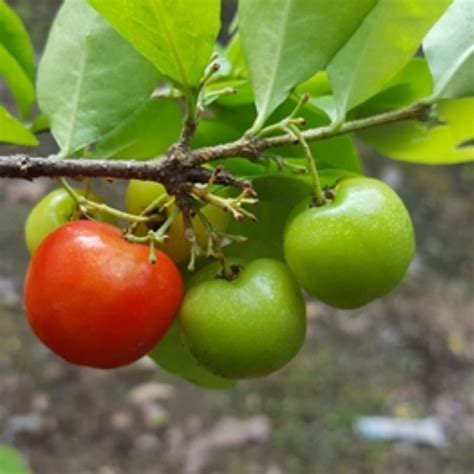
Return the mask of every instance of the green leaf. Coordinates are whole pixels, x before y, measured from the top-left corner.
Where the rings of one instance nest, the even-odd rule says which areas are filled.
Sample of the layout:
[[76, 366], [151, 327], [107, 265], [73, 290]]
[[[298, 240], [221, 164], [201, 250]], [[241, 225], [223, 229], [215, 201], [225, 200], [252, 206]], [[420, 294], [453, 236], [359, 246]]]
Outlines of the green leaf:
[[13, 448], [9, 446], [4, 445], [0, 445], [0, 474], [31, 474], [31, 472], [23, 460], [19, 452]]
[[432, 77], [426, 60], [422, 58], [413, 58], [402, 71], [398, 74], [389, 82], [384, 90], [351, 111], [349, 114], [350, 119], [365, 117], [393, 110], [413, 104], [427, 97], [432, 93], [433, 87]]
[[[347, 135], [309, 143], [319, 170], [328, 169], [339, 169], [349, 171], [356, 173], [360, 173], [361, 169], [360, 159], [351, 137]], [[328, 125], [329, 121], [326, 115], [317, 107], [310, 103], [303, 108], [299, 116], [305, 119], [305, 128], [315, 128]], [[295, 97], [290, 97], [271, 117], [271, 121], [275, 123], [289, 115], [294, 108], [297, 102]], [[273, 154], [281, 156], [285, 158], [292, 157], [301, 157], [303, 153], [301, 146], [295, 145], [277, 148], [268, 151], [268, 154]]]
[[100, 12], [137, 50], [152, 62], [159, 71], [181, 86], [186, 91], [198, 85], [205, 69], [210, 60], [216, 37], [220, 27], [220, 0], [120, 0], [89, 0], [90, 4]]
[[49, 131], [50, 127], [49, 121], [48, 120], [46, 116], [42, 114], [36, 116], [33, 121], [31, 125], [30, 130], [34, 133], [39, 133], [47, 131]]
[[0, 76], [2, 74], [11, 91], [20, 111], [21, 116], [26, 119], [30, 114], [36, 98], [35, 95], [35, 91], [33, 83], [19, 63], [1, 43], [0, 46]]
[[239, 5], [239, 22], [242, 45], [255, 95], [258, 114], [253, 130], [258, 131], [272, 112], [287, 98], [290, 91], [294, 86], [310, 77], [316, 72], [324, 68], [339, 49], [347, 40], [373, 6], [377, 0], [340, 0], [336, 2], [325, 0], [240, 0]]
[[38, 141], [34, 135], [20, 122], [10, 115], [4, 107], [0, 106], [0, 142], [12, 143], [17, 145], [30, 146], [38, 146]]
[[34, 51], [28, 34], [21, 20], [12, 9], [8, 6], [4, 0], [0, 0], [0, 43], [18, 63], [28, 78], [33, 82], [35, 74], [35, 70]]
[[203, 118], [192, 140], [192, 147], [196, 148], [216, 145], [239, 139], [245, 132], [251, 124], [255, 109], [250, 105], [244, 105], [232, 107], [221, 107], [217, 105], [210, 108], [207, 113]]
[[283, 259], [283, 233], [288, 217], [295, 206], [308, 196], [311, 191], [310, 181], [304, 176], [294, 176], [279, 175], [258, 178], [253, 180], [254, 187], [259, 195], [259, 203], [250, 209], [256, 216], [258, 220], [258, 224], [248, 221], [231, 221], [228, 232], [248, 237], [245, 243], [233, 243], [226, 248], [226, 256], [238, 256], [244, 259], [263, 258], [272, 258]]
[[42, 111], [50, 121], [51, 130], [64, 155], [68, 155], [96, 141], [128, 116], [149, 98], [151, 93], [159, 80], [159, 75], [150, 63], [140, 55], [106, 22], [87, 4], [86, 0], [66, 0], [56, 18], [40, 65], [38, 81], [38, 99]]
[[474, 95], [474, 8], [472, 0], [455, 0], [440, 20], [429, 33], [423, 43], [425, 55], [430, 65], [435, 81], [435, 89], [432, 99], [465, 97]]
[[[348, 119], [352, 120], [389, 111], [412, 104], [431, 95], [433, 87], [432, 77], [426, 59], [416, 57], [411, 59], [407, 66], [390, 81], [386, 85], [382, 91], [348, 112]], [[337, 121], [337, 107], [326, 72], [321, 72], [296, 88], [296, 93], [301, 95], [306, 92], [310, 94], [309, 104], [314, 106], [325, 112], [332, 122]]]
[[182, 122], [182, 114], [175, 100], [171, 99], [153, 98], [138, 109], [116, 128], [103, 137], [98, 143], [93, 152], [87, 156], [92, 158], [137, 159], [151, 159], [164, 153], [179, 138]]
[[331, 85], [326, 71], [319, 71], [309, 79], [296, 87], [295, 92], [299, 95], [308, 94], [312, 97], [318, 97], [331, 94], [332, 92]]
[[[252, 182], [259, 196], [259, 203], [249, 209], [257, 216], [258, 224], [246, 220], [242, 221], [231, 221], [228, 232], [245, 236], [249, 239], [244, 243], [234, 243], [226, 247], [226, 256], [238, 256], [245, 259], [264, 258], [272, 258], [283, 259], [283, 235], [288, 218], [295, 207], [310, 195], [311, 189], [311, 178], [307, 175], [285, 175], [281, 173], [274, 173], [273, 175], [257, 177]], [[351, 176], [355, 173], [338, 170], [326, 170], [320, 173], [321, 186], [326, 187], [334, 185], [337, 180], [344, 176]]]
[[[240, 139], [251, 124], [254, 108], [248, 104], [234, 107], [213, 107], [208, 115], [201, 123], [192, 142], [194, 148], [206, 146], [211, 146], [235, 140]], [[361, 167], [359, 155], [350, 136], [341, 136], [325, 140], [309, 143], [314, 155], [319, 169], [340, 169], [360, 174]], [[263, 176], [274, 172], [275, 168], [266, 166], [265, 161], [258, 163], [253, 163], [246, 159], [233, 158], [232, 160], [223, 160], [215, 163], [223, 165], [226, 170], [241, 177]], [[305, 119], [307, 128], [313, 128], [327, 125], [329, 121], [325, 114], [317, 108], [307, 105], [299, 114]], [[266, 155], [278, 156], [286, 159], [290, 158], [302, 159], [303, 153], [301, 146], [291, 146], [275, 148], [267, 151]], [[271, 121], [275, 123], [287, 116], [294, 108], [296, 104], [296, 99], [292, 97], [279, 107], [271, 117]], [[298, 164], [304, 165], [304, 161]]]
[[229, 43], [226, 49], [225, 54], [226, 58], [230, 65], [229, 76], [233, 77], [242, 78], [248, 78], [248, 73], [247, 68], [242, 50], [240, 36], [237, 34], [235, 34], [232, 39]]
[[328, 72], [337, 105], [337, 122], [341, 123], [344, 119], [347, 111], [362, 103], [380, 91], [409, 61], [417, 50], [423, 38], [427, 32], [445, 10], [452, 0], [379, 0], [372, 10], [364, 19], [360, 26], [350, 39], [337, 54], [328, 66]]
[[[332, 169], [336, 169], [350, 171], [356, 173], [361, 173], [361, 168], [360, 157], [354, 144], [350, 136], [346, 135], [309, 143], [319, 170]], [[276, 155], [280, 155], [284, 157], [302, 157], [302, 152], [301, 147], [297, 146], [291, 146], [274, 150]]]
[[412, 121], [392, 124], [358, 133], [360, 137], [379, 152], [393, 159], [418, 163], [434, 165], [451, 164], [474, 161], [474, 122], [472, 118], [474, 114], [474, 98], [469, 98], [442, 101], [436, 106], [439, 124], [430, 127], [427, 125]]
[[205, 89], [206, 94], [211, 93], [228, 88], [234, 89], [235, 93], [227, 95], [225, 94], [220, 96], [217, 100], [218, 104], [228, 107], [234, 107], [244, 105], [253, 104], [254, 102], [253, 92], [249, 82], [245, 79], [220, 79], [210, 83]]

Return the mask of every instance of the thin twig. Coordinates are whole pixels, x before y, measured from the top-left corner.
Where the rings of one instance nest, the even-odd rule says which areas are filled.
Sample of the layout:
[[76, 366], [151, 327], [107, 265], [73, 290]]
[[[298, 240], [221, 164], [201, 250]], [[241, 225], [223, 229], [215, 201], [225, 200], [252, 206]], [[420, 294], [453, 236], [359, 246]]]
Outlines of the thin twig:
[[[97, 160], [45, 158], [22, 155], [6, 156], [0, 156], [0, 177], [9, 178], [21, 178], [30, 180], [39, 177], [67, 177], [76, 178], [95, 177], [121, 179], [136, 179], [158, 181], [166, 184], [175, 177], [177, 172], [184, 174], [181, 178], [186, 178], [192, 182], [206, 183], [210, 177], [211, 171], [198, 167], [205, 163], [235, 157], [258, 158], [265, 150], [273, 148], [295, 144], [295, 138], [289, 134], [283, 134], [277, 136], [261, 138], [244, 137], [236, 141], [210, 147], [205, 147], [190, 151], [185, 160], [181, 160], [178, 167], [172, 155], [150, 161], [126, 160]], [[303, 131], [302, 135], [307, 142], [322, 140], [395, 122], [412, 119], [426, 120], [429, 109], [424, 103], [362, 119], [351, 121], [336, 129], [331, 126], [326, 126]]]

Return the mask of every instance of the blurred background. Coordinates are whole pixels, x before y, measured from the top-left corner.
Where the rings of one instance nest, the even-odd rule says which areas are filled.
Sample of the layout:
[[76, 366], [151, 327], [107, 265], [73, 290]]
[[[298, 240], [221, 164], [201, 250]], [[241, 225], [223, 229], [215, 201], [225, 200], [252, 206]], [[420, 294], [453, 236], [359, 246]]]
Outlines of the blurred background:
[[[29, 258], [23, 242], [23, 224], [32, 205], [54, 185], [49, 179], [30, 182], [0, 180], [0, 444], [11, 444], [19, 449], [35, 474], [374, 474], [467, 474], [474, 471], [474, 225], [474, 164], [433, 168], [388, 161], [361, 147], [366, 173], [384, 179], [400, 193], [412, 215], [417, 233], [417, 254], [404, 282], [389, 296], [353, 312], [338, 311], [308, 299], [309, 330], [303, 351], [284, 370], [264, 379], [239, 383], [235, 389], [223, 392], [204, 391], [160, 371], [146, 359], [119, 371], [98, 371], [68, 366], [41, 346], [28, 329], [22, 309], [22, 281]], [[48, 29], [60, 2], [56, 0], [8, 0], [25, 22], [38, 52], [43, 49]], [[404, 420], [426, 420], [392, 441], [369, 440], [367, 436], [380, 437], [380, 427], [366, 425], [370, 416], [390, 416], [390, 422]], [[105, 185], [105, 193], [120, 203], [123, 186]], [[45, 136], [38, 154], [45, 156], [55, 150], [51, 139]], [[225, 0], [225, 20], [232, 18], [235, 2]], [[0, 145], [1, 155], [22, 151]]]

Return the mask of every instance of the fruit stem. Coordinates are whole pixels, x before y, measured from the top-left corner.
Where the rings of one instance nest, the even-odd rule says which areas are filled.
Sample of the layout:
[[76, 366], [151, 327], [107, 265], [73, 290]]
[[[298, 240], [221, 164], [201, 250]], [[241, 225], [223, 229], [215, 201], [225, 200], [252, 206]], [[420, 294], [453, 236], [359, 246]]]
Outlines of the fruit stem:
[[175, 207], [157, 231], [153, 232], [153, 239], [158, 243], [163, 243], [166, 239], [166, 234], [168, 230], [181, 212], [179, 208]]
[[124, 236], [127, 241], [134, 243], [145, 243], [153, 241], [156, 244], [161, 244], [165, 242], [167, 237], [166, 233], [176, 219], [180, 212], [179, 208], [175, 208], [170, 214], [157, 231], [150, 230], [147, 235], [142, 237], [136, 236], [127, 231]]
[[[175, 200], [174, 196], [170, 198], [167, 194], [162, 194], [150, 203], [140, 214], [140, 216], [146, 216], [150, 213], [156, 209], [159, 209], [159, 214], [164, 210], [162, 209], [172, 204]], [[140, 222], [134, 221], [129, 227], [125, 233], [134, 233], [137, 227]], [[167, 198], [170, 201], [165, 202]]]
[[108, 214], [122, 220], [138, 223], [144, 223], [156, 221], [159, 217], [155, 215], [151, 216], [146, 216], [131, 214], [117, 209], [107, 205], [107, 204], [94, 202], [88, 199], [84, 196], [78, 194], [63, 177], [58, 179], [58, 180], [61, 185], [76, 203], [81, 213], [89, 217], [90, 211], [98, 211], [99, 213]]
[[[150, 235], [149, 249], [149, 262], [152, 264], [156, 264], [157, 262], [156, 247], [154, 238], [150, 237], [152, 236]], [[150, 230], [150, 234], [151, 234], [154, 232]]]
[[307, 142], [302, 133], [297, 126], [293, 125], [288, 125], [289, 132], [293, 133], [297, 138], [301, 145], [304, 151], [307, 162], [307, 167], [312, 179], [313, 183], [313, 188], [312, 192], [313, 200], [315, 206], [322, 206], [326, 201], [319, 177], [317, 169], [316, 160], [315, 160], [311, 149]]
[[253, 189], [249, 188], [245, 188], [240, 195], [234, 198], [225, 198], [209, 192], [207, 189], [201, 189], [195, 186], [190, 192], [199, 200], [202, 200], [231, 213], [236, 220], [243, 220], [245, 217], [256, 223], [257, 220], [255, 215], [243, 208], [242, 205], [247, 204], [253, 205], [258, 203], [258, 198], [255, 197]]
[[218, 258], [223, 257], [223, 246], [227, 243], [234, 242], [239, 243], [243, 243], [247, 241], [246, 236], [236, 235], [222, 232], [215, 228], [204, 213], [198, 208], [196, 214], [203, 224], [206, 230], [208, 238], [207, 241], [207, 256], [211, 258]]
[[225, 258], [223, 254], [219, 259], [219, 263], [221, 267], [221, 274], [224, 279], [229, 280], [232, 278], [232, 272], [230, 267], [227, 263]]

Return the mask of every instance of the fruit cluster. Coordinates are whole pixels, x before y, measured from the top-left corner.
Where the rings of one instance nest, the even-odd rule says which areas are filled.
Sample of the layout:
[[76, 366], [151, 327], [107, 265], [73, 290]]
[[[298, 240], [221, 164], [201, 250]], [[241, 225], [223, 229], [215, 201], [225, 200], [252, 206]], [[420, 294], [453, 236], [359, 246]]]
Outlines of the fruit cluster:
[[[231, 257], [207, 264], [193, 275], [178, 266], [191, 255], [185, 236], [185, 225], [180, 214], [167, 228], [167, 240], [157, 247], [129, 242], [100, 205], [85, 215], [67, 190], [54, 190], [34, 208], [26, 222], [26, 242], [33, 256], [25, 279], [25, 304], [28, 320], [34, 332], [45, 345], [71, 363], [99, 368], [111, 368], [126, 365], [147, 354], [164, 369], [205, 387], [220, 388], [231, 386], [237, 379], [262, 376], [281, 368], [298, 352], [304, 340], [306, 324], [305, 305], [302, 289], [326, 304], [343, 309], [356, 308], [384, 295], [396, 286], [406, 272], [414, 251], [413, 229], [409, 214], [397, 194], [383, 182], [365, 177], [347, 177], [325, 192], [326, 202], [318, 205], [307, 199], [286, 215], [283, 235], [272, 235], [281, 245], [283, 258], [247, 258]], [[130, 181], [126, 199], [129, 214], [140, 215], [166, 193], [164, 187], [156, 183]], [[224, 232], [229, 223], [228, 212], [208, 204], [200, 210], [211, 227]], [[208, 231], [197, 219], [193, 224], [196, 242], [203, 247], [208, 239]], [[145, 235], [165, 218], [160, 221], [135, 222], [132, 227], [137, 236]], [[102, 203], [98, 196], [87, 194], [89, 202]], [[176, 211], [172, 202], [164, 208], [168, 215]]]

